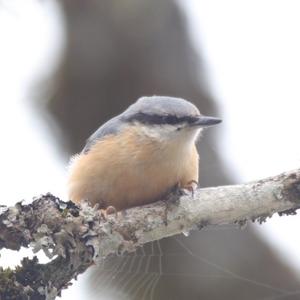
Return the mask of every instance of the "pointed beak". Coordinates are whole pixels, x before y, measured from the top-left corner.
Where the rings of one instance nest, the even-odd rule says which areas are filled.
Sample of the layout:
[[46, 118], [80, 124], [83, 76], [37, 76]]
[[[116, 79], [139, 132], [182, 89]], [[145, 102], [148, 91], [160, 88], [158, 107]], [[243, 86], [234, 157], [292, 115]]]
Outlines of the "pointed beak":
[[200, 115], [195, 118], [193, 122], [190, 123], [190, 126], [205, 127], [215, 125], [221, 123], [222, 121], [221, 119], [213, 117]]

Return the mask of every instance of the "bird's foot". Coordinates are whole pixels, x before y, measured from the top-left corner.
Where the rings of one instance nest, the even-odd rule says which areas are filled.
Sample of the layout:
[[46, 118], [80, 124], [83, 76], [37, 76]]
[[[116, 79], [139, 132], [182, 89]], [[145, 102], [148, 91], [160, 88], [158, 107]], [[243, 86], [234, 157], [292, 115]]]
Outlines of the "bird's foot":
[[101, 215], [106, 221], [108, 217], [108, 216], [114, 214], [116, 218], [118, 215], [118, 213], [115, 207], [113, 206], [108, 206], [108, 207], [104, 209], [100, 209], [101, 213]]
[[171, 192], [172, 194], [180, 197], [181, 196], [189, 195], [191, 194], [193, 198], [194, 196], [195, 190], [196, 190], [198, 186], [198, 182], [194, 180], [192, 180], [187, 183], [188, 184], [182, 185], [179, 183], [178, 183], [172, 188]]
[[190, 180], [187, 184], [183, 186], [179, 183], [178, 183], [171, 188], [167, 194], [165, 198], [165, 203], [164, 222], [166, 226], [167, 224], [167, 215], [168, 211], [172, 205], [173, 204], [178, 204], [179, 199], [181, 196], [185, 196], [191, 194], [193, 198], [194, 197], [194, 193], [197, 188], [198, 184], [198, 182], [194, 180]]
[[194, 194], [198, 186], [198, 182], [196, 180], [192, 180], [190, 181], [189, 181], [186, 185], [181, 188], [185, 193], [185, 195], [187, 195], [191, 194], [192, 196], [192, 198], [194, 198]]

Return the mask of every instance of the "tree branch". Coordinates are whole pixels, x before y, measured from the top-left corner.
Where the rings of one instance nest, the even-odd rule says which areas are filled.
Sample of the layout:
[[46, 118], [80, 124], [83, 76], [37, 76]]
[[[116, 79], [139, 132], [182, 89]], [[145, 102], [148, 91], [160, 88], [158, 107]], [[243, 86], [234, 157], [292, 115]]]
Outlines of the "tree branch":
[[67, 287], [71, 279], [83, 272], [92, 264], [102, 260], [110, 254], [120, 254], [126, 251], [131, 252], [145, 243], [211, 225], [233, 224], [244, 225], [248, 220], [262, 222], [275, 213], [284, 214], [295, 214], [300, 205], [300, 169], [262, 180], [245, 184], [201, 189], [197, 190], [194, 195], [177, 196], [173, 193], [165, 201], [161, 201], [145, 206], [129, 209], [116, 215], [110, 215], [105, 218], [96, 207], [92, 208], [85, 202], [79, 208], [71, 202], [64, 202], [50, 194], [35, 199], [31, 204], [25, 205], [18, 203], [12, 207], [0, 206], [0, 249], [4, 248], [18, 250], [22, 247], [32, 247], [35, 253], [41, 249], [53, 260], [47, 264], [39, 264], [36, 258], [32, 260], [24, 259], [21, 266], [13, 270], [0, 270], [0, 299], [7, 299], [13, 295], [17, 299], [26, 299], [30, 297], [34, 299], [53, 299], [60, 294], [62, 289]]

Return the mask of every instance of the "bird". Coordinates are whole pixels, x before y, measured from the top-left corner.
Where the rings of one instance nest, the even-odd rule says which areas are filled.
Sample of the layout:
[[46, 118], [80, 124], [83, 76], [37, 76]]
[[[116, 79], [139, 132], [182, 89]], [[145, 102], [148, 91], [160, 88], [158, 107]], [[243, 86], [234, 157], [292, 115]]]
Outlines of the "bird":
[[220, 123], [222, 119], [202, 115], [197, 107], [186, 99], [164, 96], [145, 96], [140, 98], [123, 112], [109, 120], [97, 129], [88, 139], [82, 152], [73, 156], [69, 165], [68, 186], [68, 196], [73, 202], [78, 203], [84, 200], [104, 210], [112, 206], [117, 212], [131, 207], [144, 205], [160, 200], [176, 187], [182, 189], [193, 190], [198, 186], [199, 168], [199, 156], [196, 145], [203, 128]]

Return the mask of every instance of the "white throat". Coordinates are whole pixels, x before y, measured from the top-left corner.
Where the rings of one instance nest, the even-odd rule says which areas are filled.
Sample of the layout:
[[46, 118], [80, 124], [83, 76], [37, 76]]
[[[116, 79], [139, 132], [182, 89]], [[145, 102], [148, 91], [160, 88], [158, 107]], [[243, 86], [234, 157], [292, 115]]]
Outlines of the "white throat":
[[193, 146], [196, 142], [199, 136], [202, 129], [198, 128], [194, 128], [184, 127], [180, 128], [180, 130], [176, 130], [176, 126], [170, 125], [154, 125], [150, 126], [146, 125], [138, 125], [140, 130], [141, 134], [149, 138], [157, 141], [163, 143], [177, 144], [179, 148], [182, 144], [182, 146], [187, 147]]

